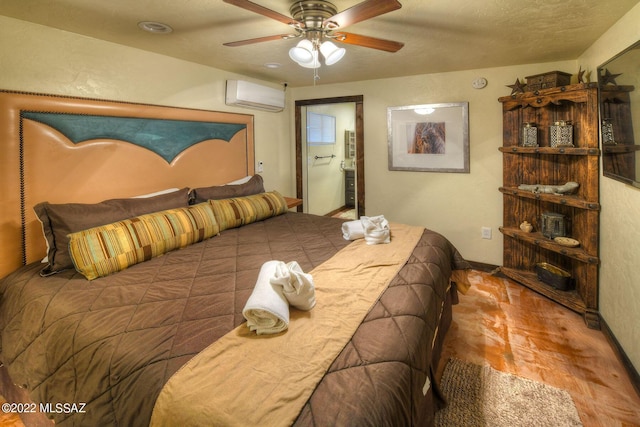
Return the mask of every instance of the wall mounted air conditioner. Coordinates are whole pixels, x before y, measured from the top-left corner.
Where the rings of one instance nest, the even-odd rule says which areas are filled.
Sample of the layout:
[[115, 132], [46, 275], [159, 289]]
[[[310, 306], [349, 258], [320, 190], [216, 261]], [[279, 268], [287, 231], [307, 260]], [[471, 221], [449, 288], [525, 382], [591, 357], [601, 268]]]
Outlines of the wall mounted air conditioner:
[[229, 105], [275, 112], [283, 110], [285, 105], [285, 96], [284, 91], [241, 80], [227, 80], [226, 85], [226, 104]]

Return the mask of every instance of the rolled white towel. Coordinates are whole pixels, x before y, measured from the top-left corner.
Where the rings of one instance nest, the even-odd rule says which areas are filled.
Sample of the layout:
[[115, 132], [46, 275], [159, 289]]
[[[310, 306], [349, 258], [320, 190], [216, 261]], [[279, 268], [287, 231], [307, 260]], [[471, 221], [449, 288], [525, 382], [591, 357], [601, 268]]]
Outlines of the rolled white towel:
[[346, 240], [354, 240], [359, 239], [364, 237], [364, 230], [361, 219], [357, 220], [349, 221], [342, 223], [342, 228], [343, 238]]
[[242, 313], [247, 321], [247, 325], [251, 331], [255, 331], [258, 335], [278, 333], [287, 329], [289, 322], [289, 305], [283, 293], [283, 288], [280, 286], [273, 286], [269, 280], [275, 275], [278, 264], [282, 261], [268, 261], [262, 265], [253, 291], [243, 309]]
[[367, 244], [371, 245], [385, 243], [390, 243], [390, 231], [388, 222], [382, 214], [378, 216], [368, 217], [362, 217], [361, 219], [364, 232], [364, 238]]
[[283, 262], [278, 263], [274, 276], [270, 279], [271, 283], [274, 287], [281, 286], [283, 290], [283, 293], [289, 304], [298, 309], [307, 311], [313, 308], [316, 302], [315, 295], [315, 289], [312, 275], [304, 272], [300, 266], [295, 260], [286, 264]]

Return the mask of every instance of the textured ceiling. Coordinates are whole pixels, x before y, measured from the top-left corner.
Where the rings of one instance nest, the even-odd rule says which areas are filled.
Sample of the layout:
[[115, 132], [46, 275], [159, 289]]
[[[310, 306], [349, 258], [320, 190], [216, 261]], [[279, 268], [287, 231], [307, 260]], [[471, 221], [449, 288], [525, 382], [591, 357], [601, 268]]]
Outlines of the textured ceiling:
[[[349, 32], [403, 42], [405, 46], [399, 52], [391, 53], [350, 45], [342, 45], [348, 52], [337, 65], [320, 67], [318, 84], [322, 84], [481, 68], [575, 59], [624, 14], [637, 4], [638, 0], [401, 0], [402, 9], [344, 28]], [[287, 25], [217, 0], [1, 0], [0, 14], [120, 44], [134, 47], [277, 83], [286, 82], [291, 86], [307, 86], [313, 84], [313, 71], [299, 66], [289, 59], [288, 50], [297, 40], [280, 40], [239, 47], [224, 47], [222, 43], [291, 32]], [[174, 28], [171, 34], [151, 34], [138, 29], [139, 21], [160, 21]], [[290, 0], [252, 0], [256, 3], [288, 16]], [[356, 4], [360, 0], [333, 0], [339, 12]], [[269, 69], [264, 66], [268, 63], [280, 63], [280, 68]]]

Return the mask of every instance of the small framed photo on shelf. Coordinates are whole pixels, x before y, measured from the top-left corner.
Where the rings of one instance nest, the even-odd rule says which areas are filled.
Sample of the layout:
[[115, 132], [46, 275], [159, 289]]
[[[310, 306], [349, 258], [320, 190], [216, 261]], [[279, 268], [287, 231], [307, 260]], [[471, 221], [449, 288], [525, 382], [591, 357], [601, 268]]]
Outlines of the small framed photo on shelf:
[[468, 115], [468, 102], [452, 103], [430, 104], [391, 107], [387, 108], [388, 130], [388, 170], [405, 171], [415, 171], [469, 173], [469, 138]]

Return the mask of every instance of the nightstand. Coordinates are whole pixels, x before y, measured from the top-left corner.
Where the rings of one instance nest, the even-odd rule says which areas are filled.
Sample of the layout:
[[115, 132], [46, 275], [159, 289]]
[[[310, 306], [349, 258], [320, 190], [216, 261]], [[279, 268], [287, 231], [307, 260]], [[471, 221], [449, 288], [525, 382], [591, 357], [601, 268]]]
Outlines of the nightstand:
[[284, 197], [285, 200], [289, 209], [299, 206], [303, 204], [303, 200], [301, 199], [296, 198]]

